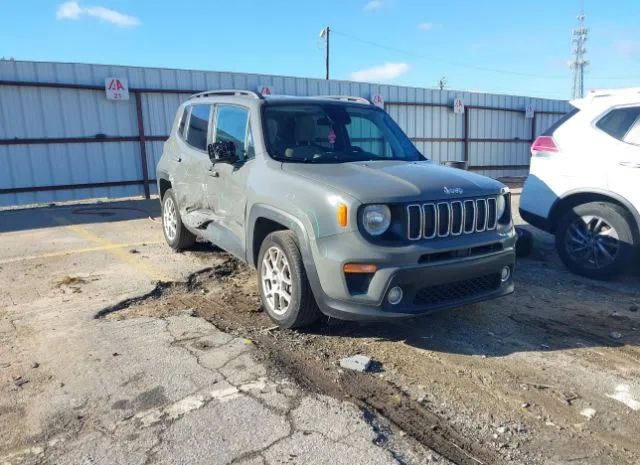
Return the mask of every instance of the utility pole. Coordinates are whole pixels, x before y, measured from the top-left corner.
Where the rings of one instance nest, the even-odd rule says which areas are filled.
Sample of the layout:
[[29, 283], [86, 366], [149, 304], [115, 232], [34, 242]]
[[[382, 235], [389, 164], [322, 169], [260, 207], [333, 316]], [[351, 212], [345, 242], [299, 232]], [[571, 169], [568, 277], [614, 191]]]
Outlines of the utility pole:
[[330, 75], [330, 60], [329, 62], [330, 56], [330, 29], [327, 25], [320, 33], [320, 38], [325, 39], [326, 43], [325, 50], [326, 50], [325, 63], [326, 70], [325, 79], [329, 81]]
[[585, 20], [584, 10], [581, 10], [577, 16], [578, 22], [578, 27], [572, 30], [572, 38], [574, 59], [568, 63], [573, 70], [573, 84], [572, 95], [574, 99], [584, 97], [584, 71], [589, 62], [585, 59], [586, 51], [584, 45], [587, 39], [589, 30], [584, 25], [584, 18]]

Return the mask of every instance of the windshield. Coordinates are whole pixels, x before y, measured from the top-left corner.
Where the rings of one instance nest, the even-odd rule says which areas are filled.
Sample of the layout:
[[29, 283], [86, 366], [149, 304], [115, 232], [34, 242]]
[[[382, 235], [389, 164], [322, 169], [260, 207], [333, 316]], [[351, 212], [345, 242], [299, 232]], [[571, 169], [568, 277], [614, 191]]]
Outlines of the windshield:
[[269, 104], [264, 107], [265, 140], [268, 152], [275, 159], [286, 162], [337, 163], [371, 160], [393, 160], [416, 161], [425, 159], [388, 114], [372, 106], [338, 104], [340, 103], [321, 103]]

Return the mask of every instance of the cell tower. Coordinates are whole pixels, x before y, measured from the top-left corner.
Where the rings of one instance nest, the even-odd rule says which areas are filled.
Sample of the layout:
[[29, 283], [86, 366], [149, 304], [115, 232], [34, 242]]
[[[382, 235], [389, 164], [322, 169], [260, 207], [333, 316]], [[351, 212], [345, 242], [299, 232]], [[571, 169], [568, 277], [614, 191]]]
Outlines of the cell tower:
[[583, 10], [581, 10], [577, 17], [578, 21], [578, 27], [572, 30], [572, 38], [574, 59], [568, 63], [573, 70], [573, 85], [572, 94], [574, 99], [584, 97], [584, 72], [585, 68], [588, 64], [588, 62], [585, 58], [586, 52], [584, 45], [587, 39], [589, 30], [584, 25], [585, 16]]

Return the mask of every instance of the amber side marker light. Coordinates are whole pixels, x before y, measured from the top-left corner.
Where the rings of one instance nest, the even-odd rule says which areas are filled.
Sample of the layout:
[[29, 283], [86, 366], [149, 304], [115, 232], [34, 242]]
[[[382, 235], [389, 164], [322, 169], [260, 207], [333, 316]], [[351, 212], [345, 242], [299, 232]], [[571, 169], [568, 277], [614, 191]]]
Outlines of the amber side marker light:
[[343, 228], [347, 226], [348, 216], [348, 212], [347, 205], [343, 203], [339, 203], [337, 210], [337, 219], [339, 226], [343, 227]]
[[343, 268], [344, 273], [375, 273], [377, 270], [377, 266], [374, 264], [368, 264], [346, 263]]

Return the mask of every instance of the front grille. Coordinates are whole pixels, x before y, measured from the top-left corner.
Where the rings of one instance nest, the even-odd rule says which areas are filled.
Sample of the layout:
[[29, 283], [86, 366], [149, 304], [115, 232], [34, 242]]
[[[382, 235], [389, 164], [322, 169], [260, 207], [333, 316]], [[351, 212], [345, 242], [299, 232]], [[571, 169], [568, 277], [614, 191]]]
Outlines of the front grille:
[[501, 278], [500, 274], [492, 274], [467, 280], [437, 285], [423, 288], [417, 292], [414, 301], [414, 305], [426, 306], [430, 306], [448, 303], [457, 301], [483, 294], [488, 292], [497, 290], [500, 286], [501, 282]]
[[497, 215], [497, 202], [495, 197], [487, 198], [460, 200], [420, 204], [411, 204], [406, 207], [407, 217], [407, 227], [406, 236], [411, 240], [442, 238], [450, 236], [455, 236], [496, 229], [498, 220]]

